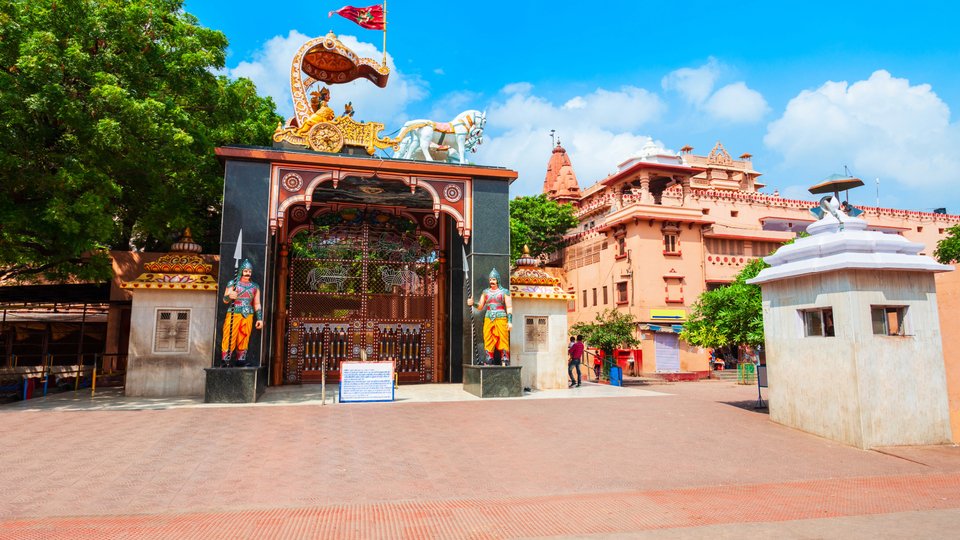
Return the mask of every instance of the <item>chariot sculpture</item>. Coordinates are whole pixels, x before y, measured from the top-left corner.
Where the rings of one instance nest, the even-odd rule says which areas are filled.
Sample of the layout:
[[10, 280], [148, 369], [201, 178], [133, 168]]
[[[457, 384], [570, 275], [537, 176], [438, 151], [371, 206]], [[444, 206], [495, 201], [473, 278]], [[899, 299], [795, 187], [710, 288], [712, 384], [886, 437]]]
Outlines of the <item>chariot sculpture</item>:
[[[355, 120], [352, 103], [346, 103], [343, 114], [338, 116], [329, 105], [331, 94], [327, 85], [340, 84], [363, 78], [382, 88], [386, 86], [390, 72], [385, 62], [381, 63], [369, 58], [360, 58], [331, 32], [325, 36], [307, 41], [295, 54], [291, 68], [291, 90], [295, 115], [285, 124], [278, 125], [273, 137], [274, 142], [304, 147], [321, 152], [338, 153], [349, 147], [359, 148], [371, 156], [378, 150], [393, 149], [395, 158], [467, 163], [466, 155], [482, 143], [486, 117], [484, 112], [473, 110], [464, 111], [449, 122], [414, 120], [406, 122], [394, 138], [379, 135], [385, 126], [379, 122], [359, 122]], [[310, 90], [321, 85], [319, 90]]]

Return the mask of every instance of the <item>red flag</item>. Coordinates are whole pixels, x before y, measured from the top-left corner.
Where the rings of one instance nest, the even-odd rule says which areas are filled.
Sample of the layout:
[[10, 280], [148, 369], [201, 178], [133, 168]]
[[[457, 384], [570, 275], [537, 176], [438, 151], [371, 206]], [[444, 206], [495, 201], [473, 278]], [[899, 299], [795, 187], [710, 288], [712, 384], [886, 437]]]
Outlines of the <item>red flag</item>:
[[385, 30], [385, 15], [383, 6], [379, 4], [367, 7], [361, 7], [345, 6], [338, 10], [329, 12], [328, 17], [336, 13], [343, 17], [353, 21], [363, 28], [375, 30]]

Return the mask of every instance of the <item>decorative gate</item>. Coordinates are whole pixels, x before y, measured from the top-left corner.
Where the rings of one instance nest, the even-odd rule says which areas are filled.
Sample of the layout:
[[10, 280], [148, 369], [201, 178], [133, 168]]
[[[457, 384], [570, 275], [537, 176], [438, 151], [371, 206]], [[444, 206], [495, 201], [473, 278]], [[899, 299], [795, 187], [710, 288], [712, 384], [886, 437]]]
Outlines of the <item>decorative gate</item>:
[[433, 241], [417, 232], [416, 224], [405, 217], [373, 210], [344, 209], [337, 212], [326, 212], [314, 218], [311, 229], [299, 232], [291, 241], [286, 378], [287, 382], [320, 382], [325, 366], [328, 381], [339, 381], [339, 365], [344, 360], [369, 360], [394, 361], [400, 382], [431, 382], [434, 364], [438, 260], [437, 247]]

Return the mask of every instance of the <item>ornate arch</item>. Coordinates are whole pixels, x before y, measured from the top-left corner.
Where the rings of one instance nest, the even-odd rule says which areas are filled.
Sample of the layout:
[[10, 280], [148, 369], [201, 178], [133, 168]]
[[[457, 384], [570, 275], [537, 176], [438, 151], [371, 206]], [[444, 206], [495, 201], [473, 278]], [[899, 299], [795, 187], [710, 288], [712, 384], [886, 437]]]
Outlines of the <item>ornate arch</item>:
[[422, 188], [431, 198], [434, 217], [438, 219], [441, 212], [450, 215], [456, 222], [458, 232], [463, 238], [465, 242], [469, 242], [472, 230], [472, 186], [469, 179], [452, 179], [383, 173], [375, 170], [359, 171], [331, 170], [318, 170], [305, 167], [294, 167], [275, 165], [271, 177], [271, 193], [270, 228], [271, 234], [275, 234], [280, 225], [285, 221], [287, 212], [293, 205], [302, 204], [308, 211], [311, 205], [314, 191], [323, 183], [331, 182], [335, 190], [340, 180], [348, 176], [353, 177], [400, 181], [410, 188], [411, 193], [415, 193], [418, 188]]

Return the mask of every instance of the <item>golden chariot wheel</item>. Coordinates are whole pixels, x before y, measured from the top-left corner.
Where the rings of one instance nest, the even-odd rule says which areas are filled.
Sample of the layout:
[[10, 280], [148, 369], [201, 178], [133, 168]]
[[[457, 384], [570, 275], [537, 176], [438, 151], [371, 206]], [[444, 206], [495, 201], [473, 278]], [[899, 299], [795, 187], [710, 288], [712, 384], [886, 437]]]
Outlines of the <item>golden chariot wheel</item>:
[[334, 124], [327, 122], [321, 122], [312, 127], [308, 132], [306, 138], [311, 148], [316, 151], [332, 153], [337, 153], [342, 149], [344, 142], [344, 137], [342, 131]]

